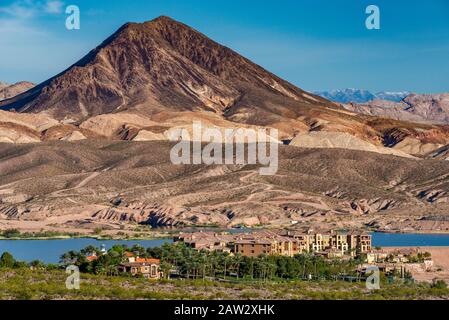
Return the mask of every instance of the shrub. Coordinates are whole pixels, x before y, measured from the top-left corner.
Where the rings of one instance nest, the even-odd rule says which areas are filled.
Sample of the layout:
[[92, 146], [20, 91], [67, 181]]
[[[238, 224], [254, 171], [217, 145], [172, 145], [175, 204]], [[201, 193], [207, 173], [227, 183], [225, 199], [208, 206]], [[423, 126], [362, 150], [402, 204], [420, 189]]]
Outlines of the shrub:
[[8, 229], [2, 232], [2, 236], [6, 238], [12, 238], [19, 237], [20, 235], [20, 231], [16, 229]]
[[431, 286], [432, 288], [437, 289], [447, 289], [447, 287], [448, 287], [446, 282], [442, 280], [434, 280]]

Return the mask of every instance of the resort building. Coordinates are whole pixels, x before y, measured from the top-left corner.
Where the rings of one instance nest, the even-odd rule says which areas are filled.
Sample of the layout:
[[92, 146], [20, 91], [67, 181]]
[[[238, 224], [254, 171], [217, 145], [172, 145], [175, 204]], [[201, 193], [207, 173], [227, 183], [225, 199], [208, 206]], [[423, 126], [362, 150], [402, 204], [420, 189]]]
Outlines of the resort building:
[[265, 240], [238, 240], [233, 243], [232, 253], [237, 253], [243, 256], [256, 257], [262, 255], [269, 255], [273, 254], [272, 242]]
[[302, 233], [295, 233], [287, 232], [286, 236], [293, 238], [298, 242], [299, 251], [303, 253], [329, 253], [329, 255], [337, 256], [342, 255], [348, 255], [353, 256], [367, 253], [371, 251], [372, 245], [372, 238], [369, 234], [350, 232], [352, 233], [344, 233], [331, 231], [327, 233], [314, 233], [310, 232], [306, 234]]
[[371, 251], [371, 235], [359, 233], [348, 233], [350, 234], [332, 232], [328, 233], [295, 233], [287, 232], [281, 233], [270, 231], [260, 231], [243, 234], [214, 233], [210, 232], [184, 233], [174, 238], [174, 242], [182, 242], [192, 248], [199, 250], [210, 250], [223, 251], [244, 256], [254, 257], [262, 255], [273, 255], [292, 256], [302, 253], [312, 253], [321, 254], [330, 257], [337, 257], [346, 255], [351, 256], [367, 253]]

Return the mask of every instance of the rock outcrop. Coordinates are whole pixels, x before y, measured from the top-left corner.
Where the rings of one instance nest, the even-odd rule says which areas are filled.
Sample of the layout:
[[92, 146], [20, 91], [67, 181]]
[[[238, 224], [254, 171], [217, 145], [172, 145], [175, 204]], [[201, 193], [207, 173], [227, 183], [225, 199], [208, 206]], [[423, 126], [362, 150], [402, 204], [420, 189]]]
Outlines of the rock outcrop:
[[402, 100], [398, 102], [395, 102], [383, 100], [376, 100], [365, 103], [358, 104], [354, 103], [344, 105], [345, 109], [355, 112], [375, 116], [379, 116], [399, 120], [422, 123], [437, 124], [441, 124], [445, 125], [449, 124], [449, 96], [448, 92], [443, 94], [410, 94]]
[[9, 84], [4, 83], [0, 82], [0, 101], [3, 100], [15, 97], [16, 96], [31, 89], [36, 85], [30, 82], [23, 81], [11, 85]]

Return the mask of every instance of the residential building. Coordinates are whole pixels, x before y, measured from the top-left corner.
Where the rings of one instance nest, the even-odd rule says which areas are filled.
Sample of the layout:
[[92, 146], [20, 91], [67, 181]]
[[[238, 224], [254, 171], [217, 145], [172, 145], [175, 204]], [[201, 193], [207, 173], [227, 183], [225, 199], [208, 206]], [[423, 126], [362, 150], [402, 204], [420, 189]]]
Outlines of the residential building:
[[257, 240], [238, 240], [234, 242], [234, 246], [232, 250], [233, 253], [243, 255], [241, 256], [256, 257], [262, 255], [269, 255], [273, 254], [274, 250], [275, 250], [272, 245], [272, 242], [267, 240]]
[[128, 252], [124, 254], [127, 256], [128, 262], [120, 264], [117, 271], [130, 274], [133, 276], [142, 276], [145, 278], [154, 280], [162, 278], [163, 274], [160, 270], [160, 259], [148, 258], [142, 258], [134, 256], [132, 253]]
[[346, 255], [353, 256], [370, 252], [371, 248], [371, 235], [360, 233], [339, 233], [335, 232], [321, 233], [302, 233], [288, 232], [259, 231], [251, 233], [236, 234], [201, 232], [187, 234], [183, 233], [173, 239], [176, 242], [184, 242], [186, 245], [198, 250], [223, 251], [246, 256], [273, 255], [292, 256], [302, 253], [318, 253], [330, 257], [338, 257]]

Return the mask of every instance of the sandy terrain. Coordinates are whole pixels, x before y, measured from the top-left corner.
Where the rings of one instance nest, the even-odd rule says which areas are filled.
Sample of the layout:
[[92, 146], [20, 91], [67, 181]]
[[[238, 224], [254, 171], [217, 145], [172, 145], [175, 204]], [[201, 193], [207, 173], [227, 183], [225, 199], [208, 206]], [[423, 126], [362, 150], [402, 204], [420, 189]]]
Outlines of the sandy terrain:
[[[434, 264], [433, 268], [429, 271], [419, 270], [416, 269], [411, 271], [415, 280], [420, 281], [431, 282], [435, 279], [444, 280], [449, 284], [449, 247], [419, 247], [419, 250], [431, 253]], [[382, 248], [389, 253], [398, 249], [404, 249], [404, 247], [399, 248]]]
[[0, 143], [0, 229], [19, 227], [23, 229], [71, 228], [93, 230], [97, 227], [121, 231], [126, 223], [135, 228], [138, 224], [147, 224], [156, 228], [207, 225], [230, 227], [239, 225], [301, 228], [326, 227], [330, 229], [359, 229], [369, 227], [386, 230], [447, 232], [448, 210], [449, 169], [449, 161], [417, 160], [352, 150], [332, 149], [304, 149], [283, 145], [279, 149], [279, 170], [275, 176], [260, 176], [258, 166], [222, 165], [172, 165], [169, 156], [172, 144], [160, 141], [148, 142], [81, 141], [76, 143], [52, 142], [17, 146]]

